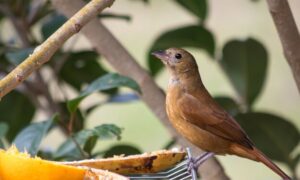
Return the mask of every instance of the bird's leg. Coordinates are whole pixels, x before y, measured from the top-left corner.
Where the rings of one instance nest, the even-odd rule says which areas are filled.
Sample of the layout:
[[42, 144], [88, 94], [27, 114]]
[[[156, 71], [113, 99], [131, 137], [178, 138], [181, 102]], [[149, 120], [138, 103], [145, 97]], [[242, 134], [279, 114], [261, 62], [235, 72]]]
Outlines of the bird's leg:
[[202, 164], [209, 158], [215, 154], [212, 152], [207, 152], [195, 158], [189, 157], [188, 168], [188, 169], [190, 173], [192, 169], [196, 169]]

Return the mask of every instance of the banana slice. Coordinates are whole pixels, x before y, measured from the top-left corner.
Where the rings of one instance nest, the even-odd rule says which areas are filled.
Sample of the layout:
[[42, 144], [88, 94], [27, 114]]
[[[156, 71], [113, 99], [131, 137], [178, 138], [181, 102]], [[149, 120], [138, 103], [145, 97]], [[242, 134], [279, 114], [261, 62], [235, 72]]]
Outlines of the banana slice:
[[115, 156], [111, 158], [103, 159], [94, 159], [77, 161], [67, 162], [61, 162], [65, 165], [80, 166], [92, 167], [91, 168], [107, 170], [113, 172], [120, 174], [135, 174], [154, 173], [162, 171], [171, 167], [185, 158], [186, 154], [184, 151], [161, 150], [139, 155], [133, 155], [125, 157], [123, 156]]

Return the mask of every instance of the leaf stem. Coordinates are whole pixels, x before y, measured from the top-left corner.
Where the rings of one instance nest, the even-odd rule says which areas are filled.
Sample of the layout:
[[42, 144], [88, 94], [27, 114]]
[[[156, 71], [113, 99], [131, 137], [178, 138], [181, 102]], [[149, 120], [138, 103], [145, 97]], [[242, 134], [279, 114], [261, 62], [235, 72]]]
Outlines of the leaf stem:
[[85, 160], [85, 158], [89, 158], [88, 157], [81, 147], [80, 145], [75, 138], [74, 135], [72, 135], [70, 136], [71, 140], [72, 140], [79, 151], [83, 159], [84, 158]]

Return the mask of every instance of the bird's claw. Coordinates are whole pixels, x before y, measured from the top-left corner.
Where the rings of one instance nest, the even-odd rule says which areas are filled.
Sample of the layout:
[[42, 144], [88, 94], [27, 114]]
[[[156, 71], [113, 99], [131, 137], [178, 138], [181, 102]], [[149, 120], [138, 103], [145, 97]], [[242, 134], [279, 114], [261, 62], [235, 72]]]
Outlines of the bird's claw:
[[187, 167], [188, 165], [187, 169], [190, 174], [191, 174], [193, 169], [196, 170], [197, 167], [195, 167], [195, 161], [194, 163], [195, 159], [196, 158], [189, 157], [188, 160]]

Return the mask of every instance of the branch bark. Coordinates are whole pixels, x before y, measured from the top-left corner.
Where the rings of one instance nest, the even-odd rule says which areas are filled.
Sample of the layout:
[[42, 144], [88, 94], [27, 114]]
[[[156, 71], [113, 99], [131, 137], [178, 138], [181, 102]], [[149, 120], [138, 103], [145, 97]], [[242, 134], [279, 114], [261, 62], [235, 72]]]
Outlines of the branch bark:
[[114, 0], [93, 0], [89, 3], [79, 11], [51, 36], [42, 44], [36, 48], [32, 55], [31, 55], [11, 72], [0, 81], [0, 99], [12, 90], [18, 85], [22, 82], [33, 72], [37, 69], [43, 64], [47, 62], [57, 50], [57, 49], [61, 47], [64, 42], [73, 35], [79, 32], [82, 27], [100, 12], [107, 7], [111, 6]]
[[293, 73], [294, 79], [295, 79], [298, 90], [300, 93], [300, 36], [294, 19], [290, 8], [287, 0], [267, 0], [268, 6], [280, 38], [284, 53], [285, 57], [289, 64]]
[[[129, 53], [111, 33], [98, 19], [94, 19], [82, 29], [83, 33], [94, 47], [99, 54], [103, 55], [108, 62], [121, 74], [132, 78], [140, 85], [142, 92], [141, 98], [156, 115], [173, 137], [175, 137], [182, 145], [191, 147], [193, 152], [198, 154], [203, 153], [203, 151], [184, 140], [172, 127], [165, 111], [165, 94], [156, 84], [151, 77], [136, 61]], [[229, 179], [226, 175], [223, 168], [215, 158], [212, 158], [200, 167], [200, 173], [203, 179], [216, 180], [225, 180]], [[73, 0], [51, 0], [56, 9], [68, 17], [70, 17], [85, 4], [80, 0], [75, 1]]]

